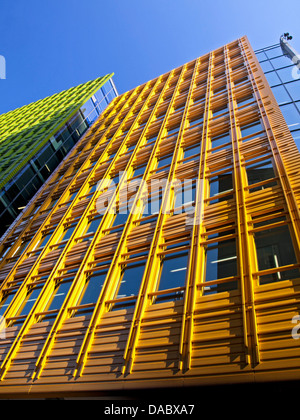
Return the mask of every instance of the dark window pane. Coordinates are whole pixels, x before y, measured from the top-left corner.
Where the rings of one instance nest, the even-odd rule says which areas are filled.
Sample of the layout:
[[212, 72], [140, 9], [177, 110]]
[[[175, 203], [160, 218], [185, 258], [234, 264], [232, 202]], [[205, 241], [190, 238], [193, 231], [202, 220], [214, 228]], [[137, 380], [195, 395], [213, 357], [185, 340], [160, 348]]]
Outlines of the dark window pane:
[[231, 191], [233, 187], [232, 174], [230, 173], [225, 173], [211, 178], [210, 183], [210, 197], [214, 197], [214, 196], [227, 191]]
[[29, 290], [27, 293], [26, 297], [23, 302], [18, 312], [17, 316], [19, 316], [28, 315], [28, 314], [32, 308], [36, 301], [39, 295], [42, 288], [42, 286], [38, 287], [36, 287]]
[[99, 226], [102, 219], [100, 218], [96, 218], [98, 219], [92, 219], [88, 224], [87, 229], [85, 233], [93, 233], [91, 232], [95, 233], [98, 227]]
[[[94, 304], [96, 303], [99, 296], [107, 274], [107, 269], [102, 271], [96, 272], [88, 277], [83, 290], [78, 301], [77, 306], [81, 305]], [[76, 316], [81, 315], [88, 311], [85, 309], [78, 309], [76, 312]], [[89, 310], [93, 310], [93, 306], [92, 308]]]
[[113, 222], [112, 226], [117, 226], [125, 224], [127, 220], [128, 216], [128, 214], [126, 210], [124, 208], [124, 213], [117, 213]]
[[[217, 243], [207, 246], [206, 253], [206, 263], [205, 282], [222, 279], [227, 277], [236, 276], [237, 274], [237, 264], [236, 243], [235, 239], [228, 240]], [[236, 281], [232, 281], [230, 282], [222, 283], [213, 285], [209, 285], [204, 288], [204, 294], [220, 292], [222, 291], [236, 289], [237, 285]]]
[[[72, 283], [73, 277], [72, 279], [57, 283], [53, 292], [50, 298], [46, 308], [45, 311], [58, 310], [60, 309], [65, 299], [70, 287]], [[46, 315], [43, 319], [52, 317], [54, 315], [50, 315], [48, 316]]]
[[183, 287], [185, 284], [185, 279], [187, 270], [188, 258], [188, 251], [180, 253], [169, 255], [163, 258], [162, 264], [159, 288], [158, 290], [163, 290], [178, 287]]
[[128, 264], [123, 270], [119, 289], [118, 294], [116, 298], [120, 298], [130, 296], [136, 295], [138, 294], [144, 271], [146, 262], [143, 261], [142, 263]]
[[[263, 181], [270, 179], [275, 177], [275, 174], [272, 163], [271, 161], [264, 161], [266, 162], [261, 162], [256, 164], [250, 165], [246, 167], [247, 176], [248, 180], [248, 184], [250, 185]], [[266, 188], [270, 186], [269, 183], [256, 188], [250, 190], [252, 191]], [[276, 182], [275, 182], [271, 185], [276, 184]]]
[[230, 138], [230, 134], [228, 133], [223, 134], [218, 136], [211, 137], [211, 148], [213, 148], [229, 143], [231, 139]]
[[0, 304], [0, 316], [3, 316], [4, 313], [7, 309], [13, 299], [15, 295], [16, 291], [14, 291], [10, 293], [5, 295], [2, 300]]
[[185, 148], [184, 151], [183, 159], [184, 157], [184, 159], [200, 153], [200, 146], [199, 144], [197, 145], [195, 147], [195, 145], [189, 148]]
[[263, 130], [263, 128], [260, 122], [259, 121], [249, 124], [240, 127], [241, 132], [241, 136], [244, 137], [254, 134]]
[[[287, 225], [278, 227], [264, 230], [265, 231], [256, 232], [254, 235], [257, 255], [258, 269], [263, 270], [287, 265], [297, 263], [293, 245], [288, 227]], [[263, 276], [260, 280], [260, 284], [264, 284], [277, 281], [300, 277], [299, 270], [290, 270], [288, 271], [283, 271]]]

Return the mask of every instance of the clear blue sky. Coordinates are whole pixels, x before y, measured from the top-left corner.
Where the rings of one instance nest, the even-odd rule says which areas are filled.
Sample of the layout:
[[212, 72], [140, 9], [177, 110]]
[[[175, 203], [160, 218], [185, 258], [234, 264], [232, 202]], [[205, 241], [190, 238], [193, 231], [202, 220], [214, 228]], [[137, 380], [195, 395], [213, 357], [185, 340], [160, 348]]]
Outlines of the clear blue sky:
[[0, 55], [4, 56], [6, 61], [6, 79], [0, 80], [0, 114], [68, 88], [111, 72], [115, 73], [114, 80], [120, 94], [134, 87], [242, 36], [247, 35], [254, 49], [278, 43], [279, 37], [285, 31], [293, 35], [292, 45], [300, 51], [299, 0], [291, 0], [287, 2], [276, 0], [125, 0], [13, 0], [0, 0]]

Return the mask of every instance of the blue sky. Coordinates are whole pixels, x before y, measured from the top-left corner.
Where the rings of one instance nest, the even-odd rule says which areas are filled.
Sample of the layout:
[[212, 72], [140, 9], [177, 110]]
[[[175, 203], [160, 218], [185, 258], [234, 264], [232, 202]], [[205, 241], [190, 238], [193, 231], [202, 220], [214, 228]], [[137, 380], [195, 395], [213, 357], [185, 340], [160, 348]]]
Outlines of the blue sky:
[[234, 0], [91, 0], [84, 1], [76, 0], [0, 0], [0, 55], [4, 56], [6, 61], [6, 79], [0, 79], [0, 114], [111, 72], [115, 73], [114, 80], [120, 94], [199, 56], [213, 49], [217, 48], [242, 36], [247, 35], [254, 49], [277, 43], [282, 32], [289, 32], [293, 37], [292, 45], [300, 51], [299, 0], [284, 2], [277, 0], [254, 0], [250, 1]]

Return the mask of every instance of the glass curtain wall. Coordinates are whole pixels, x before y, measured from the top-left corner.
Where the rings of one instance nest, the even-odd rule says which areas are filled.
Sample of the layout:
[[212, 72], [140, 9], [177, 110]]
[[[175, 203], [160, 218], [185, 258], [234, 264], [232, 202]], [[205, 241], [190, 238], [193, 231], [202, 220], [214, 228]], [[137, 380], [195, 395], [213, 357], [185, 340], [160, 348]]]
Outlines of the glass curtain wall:
[[289, 57], [284, 56], [280, 44], [277, 44], [272, 46], [255, 51], [257, 57], [264, 72], [269, 84], [280, 107], [289, 128], [299, 150], [300, 150], [300, 72]]

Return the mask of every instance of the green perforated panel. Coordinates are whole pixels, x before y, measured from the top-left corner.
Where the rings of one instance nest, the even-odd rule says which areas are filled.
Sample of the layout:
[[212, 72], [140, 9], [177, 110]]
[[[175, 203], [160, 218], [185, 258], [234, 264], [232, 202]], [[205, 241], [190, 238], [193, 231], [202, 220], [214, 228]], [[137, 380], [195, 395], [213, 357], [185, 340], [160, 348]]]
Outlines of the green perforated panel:
[[68, 121], [85, 102], [102, 86], [114, 75], [112, 73], [107, 75], [66, 90], [4, 114], [0, 115], [0, 189], [17, 174], [24, 166], [44, 145], [55, 132]]

